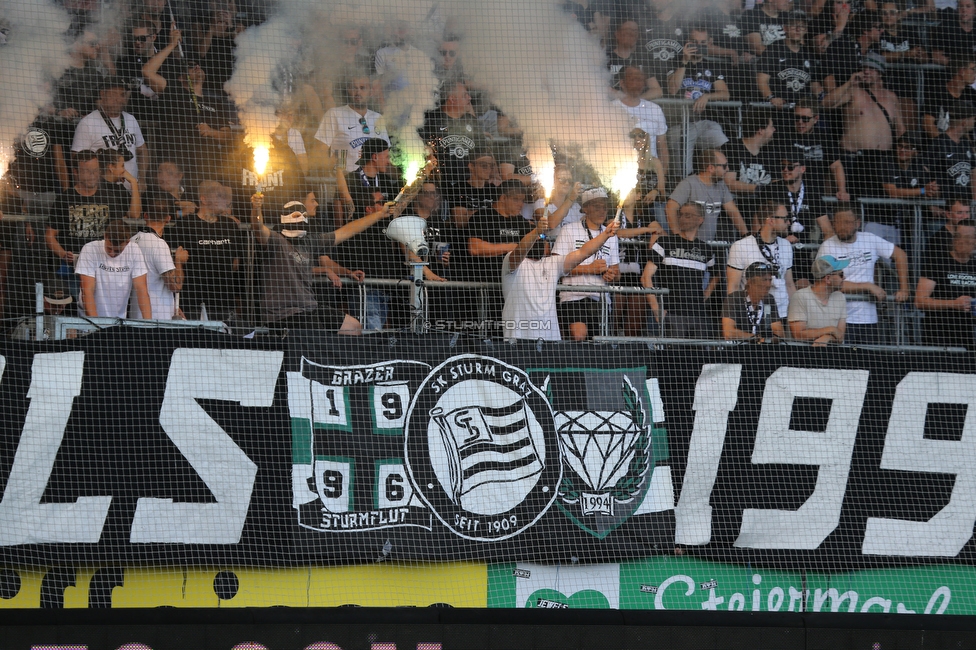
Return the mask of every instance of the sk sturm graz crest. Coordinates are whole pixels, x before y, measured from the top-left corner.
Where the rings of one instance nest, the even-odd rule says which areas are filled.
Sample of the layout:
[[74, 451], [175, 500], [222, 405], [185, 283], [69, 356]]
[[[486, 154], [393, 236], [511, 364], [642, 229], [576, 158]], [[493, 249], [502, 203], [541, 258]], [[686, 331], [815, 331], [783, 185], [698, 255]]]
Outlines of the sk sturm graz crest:
[[353, 532], [403, 526], [417, 526], [431, 530], [430, 511], [419, 501], [408, 482], [403, 457], [403, 430], [407, 407], [431, 366], [422, 362], [397, 360], [361, 366], [326, 366], [317, 364], [303, 357], [300, 372], [287, 372], [289, 412], [291, 417], [293, 466], [292, 471], [293, 504], [302, 527], [325, 532]]
[[[653, 462], [653, 448], [651, 438], [651, 415], [644, 387], [643, 369], [614, 371], [546, 371], [544, 389], [554, 405], [556, 428], [565, 469], [559, 492], [558, 505], [572, 520], [589, 533], [602, 538], [635, 513], [647, 494]], [[567, 409], [567, 405], [589, 407], [582, 409]], [[537, 377], [541, 370], [531, 375]]]
[[420, 387], [407, 415], [405, 456], [410, 477], [416, 492], [446, 526], [463, 538], [486, 541], [510, 538], [534, 523], [551, 507], [561, 476], [561, 466], [551, 409], [544, 396], [522, 370], [493, 358], [476, 355], [462, 355], [449, 359], [433, 370]]

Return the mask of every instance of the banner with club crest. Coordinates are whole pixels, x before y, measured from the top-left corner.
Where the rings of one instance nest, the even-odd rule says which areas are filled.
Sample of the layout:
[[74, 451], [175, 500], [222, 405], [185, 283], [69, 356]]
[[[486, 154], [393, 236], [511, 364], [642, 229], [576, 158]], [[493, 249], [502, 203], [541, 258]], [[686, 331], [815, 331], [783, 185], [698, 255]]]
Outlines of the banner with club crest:
[[577, 564], [616, 563], [678, 553], [716, 562], [838, 571], [919, 563], [973, 563], [976, 514], [976, 408], [976, 366], [973, 355], [745, 345], [729, 348], [487, 342], [441, 335], [340, 337], [291, 331], [285, 339], [241, 339], [205, 332], [115, 328], [74, 340], [46, 343], [0, 342], [0, 561], [28, 565], [83, 561], [294, 566], [392, 561], [486, 560], [494, 563]]

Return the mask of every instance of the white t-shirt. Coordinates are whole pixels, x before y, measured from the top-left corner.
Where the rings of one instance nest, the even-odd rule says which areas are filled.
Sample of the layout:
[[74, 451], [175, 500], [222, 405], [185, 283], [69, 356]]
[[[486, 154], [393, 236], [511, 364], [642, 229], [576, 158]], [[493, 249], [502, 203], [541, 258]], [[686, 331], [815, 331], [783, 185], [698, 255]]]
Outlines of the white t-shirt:
[[556, 341], [561, 340], [556, 307], [556, 287], [563, 274], [565, 259], [562, 255], [551, 255], [539, 260], [525, 258], [513, 273], [510, 267], [510, 253], [503, 258], [502, 275], [502, 287], [505, 300], [502, 315], [505, 326], [503, 334], [505, 338], [542, 339]]
[[[367, 109], [366, 114], [362, 116], [347, 105], [331, 108], [325, 114], [315, 135], [315, 139], [324, 143], [333, 151], [347, 151], [345, 171], [354, 171], [357, 167], [361, 148], [364, 142], [372, 137], [390, 142], [381, 114]], [[363, 126], [359, 121], [364, 117], [369, 130], [369, 134], [363, 133]]]
[[[584, 217], [578, 203], [573, 201], [566, 215], [559, 224], [554, 227], [547, 236], [552, 246], [558, 238], [563, 226], [568, 223], [581, 221]], [[550, 217], [558, 209], [557, 205], [550, 202], [548, 212]], [[550, 220], [550, 226], [552, 225]]]
[[95, 295], [96, 309], [99, 317], [125, 318], [133, 279], [145, 275], [147, 271], [139, 245], [129, 245], [116, 257], [109, 257], [105, 250], [105, 239], [100, 239], [85, 244], [75, 265], [76, 274], [95, 278]]
[[633, 127], [642, 129], [650, 135], [650, 152], [653, 157], [658, 157], [657, 146], [657, 136], [665, 135], [668, 128], [663, 110], [655, 103], [642, 99], [638, 105], [633, 107], [627, 105], [618, 99], [612, 103], [620, 106], [630, 114]]
[[[766, 245], [771, 259], [766, 257], [760, 248], [756, 235], [750, 235], [733, 243], [730, 248], [727, 263], [730, 267], [744, 272], [749, 265], [755, 262], [773, 263], [779, 267], [779, 273], [773, 277], [771, 291], [776, 303], [778, 312], [780, 318], [787, 318], [789, 306], [789, 297], [785, 277], [787, 270], [791, 269], [793, 265], [794, 255], [792, 247], [786, 239], [778, 237], [774, 243]], [[739, 286], [731, 288], [733, 291], [745, 288], [745, 278], [744, 273]]]
[[[605, 226], [601, 226], [599, 231], [590, 230], [584, 226], [582, 219], [570, 221], [566, 218], [552, 251], [553, 255], [565, 255], [584, 246], [589, 240], [595, 238], [604, 230]], [[608, 267], [619, 265], [618, 237], [613, 236], [606, 241], [597, 253], [583, 261], [581, 265], [591, 264], [598, 259], [603, 259]], [[587, 274], [583, 275], [567, 275], [564, 281], [564, 285], [583, 286], [605, 286], [606, 282], [601, 275]], [[599, 301], [604, 294], [596, 293], [575, 293], [564, 291], [560, 295], [560, 302], [567, 302], [586, 298]]]
[[[167, 288], [162, 278], [164, 273], [174, 270], [175, 266], [169, 245], [154, 232], [138, 232], [131, 238], [130, 243], [139, 247], [142, 253], [147, 271], [147, 282], [153, 318], [160, 320], [168, 320], [173, 318], [175, 311], [175, 294]], [[131, 317], [138, 319], [142, 318], [141, 311], [134, 295], [131, 295], [129, 308]]]
[[125, 122], [124, 143], [120, 143], [118, 139], [102, 118], [101, 114], [96, 110], [82, 118], [76, 128], [71, 150], [75, 152], [88, 150], [97, 151], [105, 148], [116, 150], [123, 146], [133, 154], [131, 159], [125, 162], [125, 169], [137, 179], [139, 175], [137, 149], [146, 144], [139, 125], [134, 116], [124, 111], [119, 118], [109, 118], [120, 132], [123, 118]]
[[[878, 258], [890, 259], [895, 248], [893, 244], [871, 233], [862, 231], [857, 233], [854, 242], [842, 242], [835, 236], [824, 241], [817, 253], [817, 257], [830, 255], [841, 261], [847, 260], [851, 263], [844, 269], [845, 281], [855, 283], [874, 282], [874, 269]], [[878, 322], [877, 307], [873, 300], [867, 301], [847, 301], [847, 324], [874, 324]]]

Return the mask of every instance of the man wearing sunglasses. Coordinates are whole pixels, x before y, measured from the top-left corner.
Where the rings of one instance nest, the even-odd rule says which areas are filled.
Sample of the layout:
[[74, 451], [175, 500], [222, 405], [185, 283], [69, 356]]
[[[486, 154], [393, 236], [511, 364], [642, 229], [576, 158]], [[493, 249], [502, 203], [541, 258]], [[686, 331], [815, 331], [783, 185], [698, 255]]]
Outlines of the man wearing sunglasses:
[[773, 275], [771, 291], [776, 303], [779, 319], [786, 319], [790, 298], [796, 290], [793, 279], [792, 270], [794, 258], [792, 246], [784, 237], [788, 233], [789, 213], [784, 205], [771, 202], [761, 206], [758, 213], [762, 224], [758, 233], [741, 239], [733, 244], [729, 250], [726, 272], [727, 282], [727, 290], [729, 294], [745, 288], [744, 272], [751, 264], [759, 262], [768, 265]]
[[136, 19], [129, 24], [129, 31], [125, 51], [116, 64], [117, 74], [125, 81], [132, 92], [128, 108], [138, 120], [147, 120], [152, 118], [150, 113], [156, 93], [146, 82], [142, 71], [143, 67], [156, 53], [156, 35], [154, 25], [148, 21]]
[[816, 347], [824, 346], [830, 343], [843, 343], [846, 329], [846, 300], [841, 290], [844, 280], [844, 270], [850, 263], [846, 260], [842, 261], [828, 255], [814, 261], [811, 270], [814, 281], [811, 286], [797, 291], [791, 299], [788, 318], [790, 331], [795, 340], [811, 342]]
[[781, 151], [781, 158], [802, 162], [806, 172], [806, 180], [820, 191], [828, 192], [828, 176], [833, 180], [833, 189], [838, 200], [850, 200], [846, 187], [846, 177], [836, 144], [832, 139], [823, 137], [817, 128], [820, 110], [818, 102], [812, 98], [805, 98], [798, 101], [793, 109], [793, 119], [788, 128], [778, 131], [773, 145]]
[[[680, 232], [678, 213], [680, 206], [690, 202], [697, 203], [705, 209], [704, 221], [697, 235], [704, 241], [714, 240], [718, 236], [737, 236], [732, 233], [738, 232], [740, 237], [748, 234], [748, 229], [735, 202], [735, 198], [723, 180], [728, 168], [728, 160], [722, 152], [716, 149], [707, 149], [696, 152], [695, 161], [697, 173], [682, 180], [675, 188], [671, 194], [666, 205], [667, 222], [671, 233]], [[724, 211], [727, 220], [719, 220]]]
[[348, 98], [348, 104], [327, 110], [315, 134], [315, 139], [324, 145], [319, 155], [335, 157], [343, 152], [345, 156], [345, 172], [355, 171], [360, 155], [360, 150], [364, 142], [372, 138], [382, 139], [389, 143], [389, 137], [381, 114], [369, 109], [368, 105], [372, 95], [372, 83], [368, 74], [361, 73], [350, 76], [346, 81], [345, 87]]

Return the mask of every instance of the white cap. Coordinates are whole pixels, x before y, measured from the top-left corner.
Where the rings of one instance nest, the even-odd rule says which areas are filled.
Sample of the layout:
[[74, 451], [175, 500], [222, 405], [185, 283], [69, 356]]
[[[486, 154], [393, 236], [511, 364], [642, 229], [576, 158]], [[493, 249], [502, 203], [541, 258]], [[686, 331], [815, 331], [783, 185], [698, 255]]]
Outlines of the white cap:
[[590, 189], [586, 190], [581, 193], [579, 201], [580, 205], [584, 205], [592, 200], [601, 199], [608, 199], [608, 192], [602, 187], [595, 187]]

